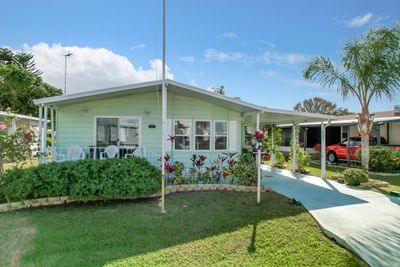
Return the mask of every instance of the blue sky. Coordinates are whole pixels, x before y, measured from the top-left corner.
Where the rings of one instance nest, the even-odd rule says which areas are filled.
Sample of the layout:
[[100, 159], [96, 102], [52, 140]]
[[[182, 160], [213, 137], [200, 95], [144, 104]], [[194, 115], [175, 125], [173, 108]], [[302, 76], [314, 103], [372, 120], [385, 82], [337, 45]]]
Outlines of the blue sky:
[[[324, 55], [337, 62], [340, 58], [340, 49], [345, 42], [377, 25], [392, 26], [400, 16], [400, 4], [398, 0], [388, 1], [365, 0], [329, 1], [263, 1], [167, 0], [167, 53], [168, 77], [206, 89], [212, 86], [225, 85], [227, 95], [240, 97], [245, 100], [269, 107], [291, 109], [297, 102], [316, 96], [324, 97], [353, 111], [358, 111], [358, 103], [351, 97], [344, 102], [334, 89], [321, 88], [302, 79], [302, 67], [311, 56]], [[155, 79], [161, 72], [161, 0], [133, 1], [15, 1], [1, 0], [0, 5], [0, 46], [7, 46], [17, 50], [24, 50], [34, 53], [45, 80], [58, 87], [63, 87], [64, 53], [70, 51], [75, 54], [69, 59], [68, 92], [74, 92]], [[392, 102], [386, 99], [371, 103], [371, 111], [391, 110], [394, 104], [400, 104], [398, 95]]]

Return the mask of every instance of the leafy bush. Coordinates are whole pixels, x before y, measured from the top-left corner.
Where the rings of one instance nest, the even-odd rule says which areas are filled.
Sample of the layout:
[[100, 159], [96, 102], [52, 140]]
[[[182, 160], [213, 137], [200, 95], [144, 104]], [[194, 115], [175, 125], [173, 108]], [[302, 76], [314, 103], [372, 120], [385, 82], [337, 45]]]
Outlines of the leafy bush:
[[369, 168], [369, 170], [374, 171], [380, 172], [385, 171], [392, 171], [398, 169], [400, 169], [400, 151], [395, 150], [391, 148], [385, 147], [381, 147], [377, 146], [375, 147], [370, 147]]
[[242, 154], [239, 159], [237, 163], [234, 165], [232, 172], [233, 176], [237, 177], [239, 185], [243, 185], [247, 186], [254, 185], [256, 184], [257, 174], [257, 170], [256, 161], [254, 157], [250, 154]]
[[343, 172], [344, 178], [344, 179], [348, 185], [351, 185], [356, 186], [363, 182], [367, 182], [368, 180], [368, 176], [362, 169], [358, 169], [350, 168], [352, 169], [347, 169]]
[[285, 166], [284, 167], [285, 162], [285, 158], [282, 152], [277, 150], [275, 153], [275, 163], [273, 167], [275, 167], [283, 169]]
[[[299, 128], [297, 124], [296, 126], [295, 135], [293, 132], [291, 136], [290, 147], [290, 160], [291, 162], [293, 158], [295, 154], [296, 155], [296, 159], [297, 167], [296, 171], [302, 173], [307, 172], [306, 168], [309, 166], [310, 162], [310, 155], [300, 147], [299, 138]], [[294, 140], [296, 140], [297, 141], [294, 150], [293, 148]]]
[[17, 169], [6, 171], [0, 182], [0, 201], [5, 199], [12, 201], [31, 199], [45, 197], [68, 196], [86, 199], [102, 198], [107, 199], [113, 199], [130, 196], [140, 196], [158, 191], [161, 185], [160, 176], [160, 170], [153, 166], [146, 159], [134, 157], [127, 159], [87, 160], [76, 161], [74, 162], [52, 163], [24, 169]]

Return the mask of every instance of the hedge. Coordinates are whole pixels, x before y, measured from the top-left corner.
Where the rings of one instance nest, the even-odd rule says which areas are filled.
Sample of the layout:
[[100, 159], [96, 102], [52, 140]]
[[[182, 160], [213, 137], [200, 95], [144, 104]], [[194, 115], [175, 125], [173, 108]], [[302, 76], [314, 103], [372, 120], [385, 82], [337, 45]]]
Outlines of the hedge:
[[153, 166], [146, 160], [142, 158], [133, 157], [128, 159], [86, 160], [71, 162], [55, 163], [51, 163], [25, 169], [18, 169], [8, 170], [0, 180], [0, 202], [24, 200], [47, 197], [67, 196], [90, 200], [91, 199], [116, 199], [131, 196], [140, 196], [153, 193], [159, 190], [161, 185], [160, 170]]
[[382, 147], [376, 146], [378, 147], [370, 147], [369, 166], [369, 170], [371, 171], [382, 172], [388, 172], [400, 169], [400, 151], [398, 151], [394, 149], [386, 147]]

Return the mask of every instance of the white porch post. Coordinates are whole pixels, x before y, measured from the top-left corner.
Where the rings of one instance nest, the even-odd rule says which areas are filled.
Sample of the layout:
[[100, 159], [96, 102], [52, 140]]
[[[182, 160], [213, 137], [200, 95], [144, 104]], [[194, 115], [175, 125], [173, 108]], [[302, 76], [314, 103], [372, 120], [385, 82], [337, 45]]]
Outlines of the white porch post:
[[[257, 151], [257, 203], [260, 203], [260, 195], [261, 177], [261, 148], [259, 147]], [[258, 132], [260, 129], [260, 113], [257, 113], [257, 117], [256, 126]]]
[[54, 147], [55, 147], [54, 140], [55, 140], [54, 135], [54, 111], [56, 111], [52, 108], [50, 109], [51, 115], [50, 113], [51, 117], [51, 146]]
[[162, 9], [162, 18], [163, 22], [162, 27], [162, 39], [163, 44], [162, 51], [162, 133], [161, 137], [162, 139], [161, 146], [162, 144], [161, 155], [161, 171], [162, 175], [161, 180], [162, 185], [161, 188], [161, 213], [165, 213], [165, 191], [164, 193], [165, 187], [165, 157], [164, 159], [165, 153], [166, 131], [167, 109], [167, 90], [166, 86], [165, 65], [165, 0], [163, 0]]
[[43, 113], [42, 115], [43, 108], [40, 104], [39, 106], [39, 113], [38, 130], [38, 163], [41, 164], [42, 162], [42, 141], [43, 137], [42, 132], [42, 123]]
[[293, 141], [292, 146], [292, 152], [293, 150], [292, 156], [291, 169], [292, 171], [296, 171], [297, 167], [297, 155], [296, 151], [297, 143], [297, 131], [296, 133], [297, 128], [295, 123], [293, 123], [292, 130]]
[[270, 157], [271, 166], [274, 166], [275, 164], [276, 159], [275, 152], [275, 125], [272, 125], [271, 132], [271, 145], [272, 149]]
[[323, 122], [321, 122], [321, 178], [325, 178], [326, 176], [326, 136], [325, 123]]
[[46, 163], [47, 161], [47, 127], [48, 121], [47, 123], [48, 108], [44, 106], [43, 119], [44, 126], [43, 127], [43, 138], [42, 142], [43, 146], [43, 163]]

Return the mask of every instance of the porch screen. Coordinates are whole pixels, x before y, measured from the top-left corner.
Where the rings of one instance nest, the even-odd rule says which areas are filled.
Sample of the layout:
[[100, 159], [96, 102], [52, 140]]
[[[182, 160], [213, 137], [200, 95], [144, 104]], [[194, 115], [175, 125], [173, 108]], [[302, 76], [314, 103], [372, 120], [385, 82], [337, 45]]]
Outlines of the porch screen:
[[105, 147], [110, 145], [129, 146], [139, 146], [139, 119], [135, 118], [96, 118], [96, 147]]
[[175, 120], [174, 123], [174, 134], [176, 138], [175, 139], [175, 150], [190, 150], [190, 140], [191, 130], [190, 132], [191, 125], [191, 121], [189, 120]]

